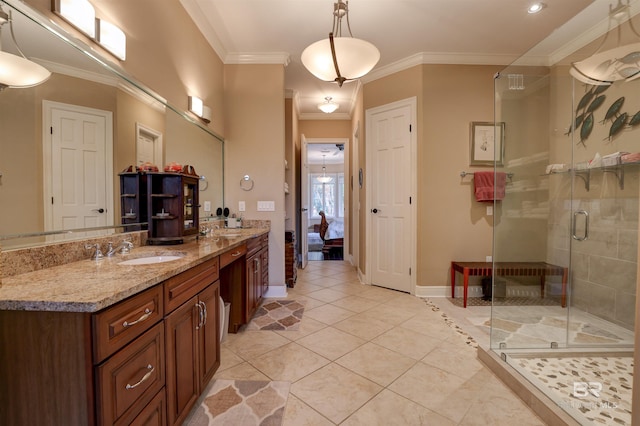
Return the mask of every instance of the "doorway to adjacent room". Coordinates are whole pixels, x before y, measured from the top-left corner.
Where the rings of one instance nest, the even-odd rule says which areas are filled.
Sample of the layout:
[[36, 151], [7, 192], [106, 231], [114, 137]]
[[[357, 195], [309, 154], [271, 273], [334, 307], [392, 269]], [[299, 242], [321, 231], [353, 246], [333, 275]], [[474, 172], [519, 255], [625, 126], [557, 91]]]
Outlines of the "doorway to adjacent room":
[[304, 231], [306, 234], [306, 245], [303, 249], [309, 261], [338, 260], [343, 260], [345, 255], [345, 219], [348, 214], [347, 198], [345, 194], [345, 146], [349, 141], [345, 139], [307, 139], [306, 159], [307, 169], [302, 178], [306, 180], [307, 185], [302, 186], [307, 189], [302, 195], [304, 202], [308, 205], [307, 216], [307, 223]]

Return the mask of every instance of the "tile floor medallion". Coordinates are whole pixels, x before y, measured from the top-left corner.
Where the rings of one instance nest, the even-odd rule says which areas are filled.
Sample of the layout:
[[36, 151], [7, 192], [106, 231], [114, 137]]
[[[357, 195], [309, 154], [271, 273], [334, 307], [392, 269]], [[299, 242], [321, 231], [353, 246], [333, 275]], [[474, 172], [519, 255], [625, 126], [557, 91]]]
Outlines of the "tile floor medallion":
[[567, 358], [547, 357], [534, 358], [526, 357], [512, 357], [511, 362], [528, 380], [541, 389], [564, 410], [577, 419], [585, 419], [587, 424], [631, 425], [631, 405], [633, 373], [633, 357], [587, 356], [572, 356]]
[[306, 301], [302, 300], [277, 300], [265, 299], [261, 306], [259, 307], [249, 323], [246, 327], [246, 330], [283, 330], [294, 331], [298, 329], [304, 312]]
[[226, 425], [251, 426], [255, 425], [266, 426], [275, 426], [282, 425], [285, 406], [288, 396], [290, 384], [286, 382], [240, 380], [226, 380], [216, 379], [210, 387], [202, 404], [190, 416], [185, 422], [185, 426], [209, 426]]

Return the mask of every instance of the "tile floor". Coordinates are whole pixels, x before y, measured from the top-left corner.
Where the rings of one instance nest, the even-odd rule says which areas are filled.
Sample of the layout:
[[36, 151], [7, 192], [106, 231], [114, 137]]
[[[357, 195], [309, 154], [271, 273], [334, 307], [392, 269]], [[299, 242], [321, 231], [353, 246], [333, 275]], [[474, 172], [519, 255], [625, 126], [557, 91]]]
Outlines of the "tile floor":
[[300, 328], [296, 331], [242, 331], [228, 336], [221, 348], [221, 365], [215, 377], [222, 379], [287, 381], [291, 383], [284, 419], [284, 425], [454, 425], [543, 425], [542, 421], [476, 357], [476, 349], [465, 343], [465, 339], [443, 320], [442, 315], [423, 300], [410, 295], [359, 283], [355, 269], [344, 261], [315, 261], [299, 272], [295, 288], [289, 290], [289, 298], [306, 299], [306, 307]]

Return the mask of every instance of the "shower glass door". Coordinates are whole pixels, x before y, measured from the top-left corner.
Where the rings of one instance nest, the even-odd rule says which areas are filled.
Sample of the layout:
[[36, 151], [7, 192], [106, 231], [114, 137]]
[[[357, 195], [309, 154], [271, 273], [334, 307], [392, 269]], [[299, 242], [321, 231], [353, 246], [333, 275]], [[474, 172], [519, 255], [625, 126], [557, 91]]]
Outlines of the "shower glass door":
[[[495, 77], [495, 122], [504, 124], [504, 161], [494, 171], [508, 176], [504, 200], [495, 202], [491, 332], [491, 348], [520, 374], [581, 424], [603, 423], [630, 424], [638, 260], [640, 172], [640, 79], [618, 80], [608, 85], [597, 85], [577, 78], [571, 72], [573, 64], [591, 57], [606, 35], [549, 66], [530, 66], [537, 58], [524, 56]], [[597, 63], [623, 73], [640, 72], [640, 65], [628, 61], [640, 55], [639, 41], [631, 56], [615, 56]], [[593, 3], [608, 12], [608, 2], [597, 0]], [[633, 17], [635, 27], [640, 29], [640, 18]]]

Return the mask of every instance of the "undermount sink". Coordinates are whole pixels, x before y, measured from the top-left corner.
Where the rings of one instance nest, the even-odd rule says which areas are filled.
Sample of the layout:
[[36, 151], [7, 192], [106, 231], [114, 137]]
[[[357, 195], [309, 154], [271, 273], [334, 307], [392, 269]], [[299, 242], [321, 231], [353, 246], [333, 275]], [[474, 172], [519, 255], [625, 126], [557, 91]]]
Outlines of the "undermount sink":
[[123, 261], [118, 263], [120, 265], [145, 265], [163, 263], [177, 260], [183, 258], [183, 256], [177, 255], [158, 255], [154, 256], [150, 256], [131, 259]]
[[241, 236], [241, 234], [239, 233], [224, 233], [219, 235], [222, 237], [229, 238], [236, 238]]

